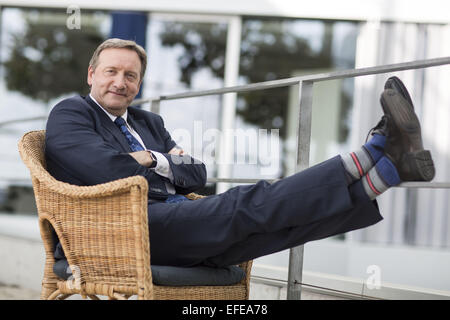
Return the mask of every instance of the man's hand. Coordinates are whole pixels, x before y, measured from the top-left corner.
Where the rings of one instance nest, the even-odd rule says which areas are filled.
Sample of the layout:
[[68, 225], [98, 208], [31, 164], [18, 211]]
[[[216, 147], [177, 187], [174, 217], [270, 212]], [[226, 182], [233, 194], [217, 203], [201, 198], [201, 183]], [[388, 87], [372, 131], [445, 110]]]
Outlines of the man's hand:
[[143, 166], [148, 167], [153, 163], [153, 160], [151, 156], [149, 151], [136, 151], [138, 152], [133, 152], [129, 153], [137, 162]]
[[177, 147], [172, 148], [168, 153], [168, 154], [175, 155], [180, 155], [180, 156], [184, 154], [184, 150], [183, 150], [176, 146]]
[[[150, 166], [153, 162], [153, 160], [151, 156], [149, 151], [136, 151], [138, 152], [133, 152], [129, 153], [137, 162], [143, 166], [150, 167]], [[177, 147], [174, 147], [167, 153], [173, 155], [178, 155], [180, 156], [184, 154], [183, 150]]]

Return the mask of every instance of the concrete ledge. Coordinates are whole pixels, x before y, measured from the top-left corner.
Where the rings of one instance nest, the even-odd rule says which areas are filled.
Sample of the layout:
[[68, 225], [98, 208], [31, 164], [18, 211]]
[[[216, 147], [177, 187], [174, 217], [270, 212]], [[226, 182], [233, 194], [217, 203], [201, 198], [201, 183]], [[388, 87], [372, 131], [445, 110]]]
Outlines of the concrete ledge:
[[45, 261], [45, 252], [42, 242], [16, 237], [0, 235], [0, 283], [9, 285], [22, 287], [40, 291]]
[[[328, 275], [342, 276], [351, 279], [369, 279], [371, 275], [378, 274], [381, 283], [394, 284], [399, 287], [425, 288], [439, 292], [450, 292], [450, 248], [426, 247], [371, 243], [348, 240], [344, 241], [333, 239], [324, 239], [307, 243], [304, 249], [303, 270]], [[282, 268], [280, 269], [272, 268], [271, 273], [275, 275], [287, 272], [279, 270], [286, 270], [289, 263], [289, 249], [281, 252], [255, 259], [254, 264]], [[276, 277], [281, 280], [287, 280], [287, 275]], [[373, 268], [379, 269], [376, 273]]]
[[31, 289], [40, 291], [45, 261], [45, 253], [42, 240], [41, 240], [37, 216], [28, 215], [8, 214], [0, 214], [0, 283], [8, 285]]
[[[369, 289], [364, 279], [327, 274], [308, 271], [303, 271], [303, 290], [307, 293], [315, 293], [332, 297], [337, 297], [349, 299], [375, 299], [398, 300], [450, 300], [450, 292], [417, 287], [400, 285], [386, 282], [381, 282], [379, 288]], [[259, 264], [254, 264], [252, 270], [252, 282], [263, 284], [279, 288], [278, 297], [282, 296], [287, 287], [288, 269], [281, 267], [277, 267]], [[272, 293], [272, 297], [278, 294]]]
[[0, 235], [29, 240], [34, 241], [42, 242], [41, 240], [38, 222], [38, 217], [33, 215], [7, 214], [0, 214]]

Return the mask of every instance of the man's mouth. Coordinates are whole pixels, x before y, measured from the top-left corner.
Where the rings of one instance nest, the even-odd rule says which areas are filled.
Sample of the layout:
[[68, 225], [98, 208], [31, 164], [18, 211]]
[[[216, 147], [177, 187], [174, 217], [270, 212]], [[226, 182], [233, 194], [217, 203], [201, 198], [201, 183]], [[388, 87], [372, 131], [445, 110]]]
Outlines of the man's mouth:
[[119, 96], [126, 97], [126, 94], [112, 91], [107, 91], [110, 93], [114, 95]]

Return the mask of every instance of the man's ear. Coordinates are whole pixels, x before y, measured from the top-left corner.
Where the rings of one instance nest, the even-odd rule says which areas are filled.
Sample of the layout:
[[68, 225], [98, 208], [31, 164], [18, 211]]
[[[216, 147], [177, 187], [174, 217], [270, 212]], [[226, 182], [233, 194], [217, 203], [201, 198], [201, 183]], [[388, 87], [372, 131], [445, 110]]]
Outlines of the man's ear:
[[90, 87], [92, 84], [92, 80], [94, 72], [93, 68], [91, 67], [93, 66], [89, 66], [88, 69], [87, 78], [87, 82]]

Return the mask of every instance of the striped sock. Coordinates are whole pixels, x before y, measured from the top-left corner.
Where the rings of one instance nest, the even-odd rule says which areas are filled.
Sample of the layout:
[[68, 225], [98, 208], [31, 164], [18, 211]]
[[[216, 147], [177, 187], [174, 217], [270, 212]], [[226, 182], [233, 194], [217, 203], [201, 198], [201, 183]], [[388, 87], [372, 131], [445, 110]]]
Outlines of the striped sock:
[[369, 172], [363, 177], [362, 181], [363, 187], [365, 191], [371, 200], [373, 200], [379, 195], [391, 187], [397, 185], [401, 182], [397, 170], [394, 165], [387, 157], [383, 156]]
[[379, 134], [374, 134], [371, 140], [370, 140], [358, 150], [345, 155], [341, 156], [343, 164], [345, 168], [347, 173], [348, 183], [350, 184], [362, 178], [367, 173], [384, 154], [384, 148], [386, 141], [386, 136]]

